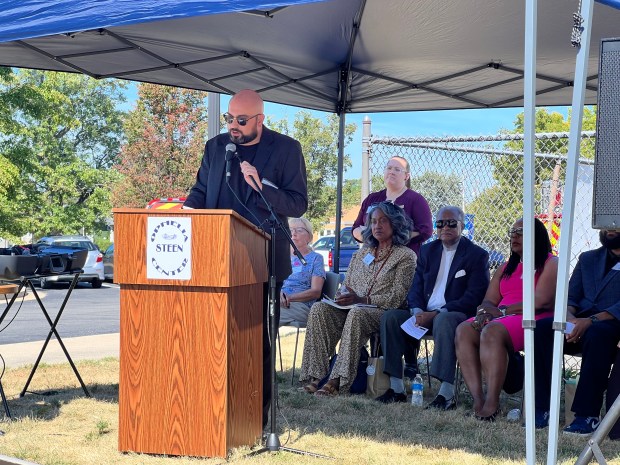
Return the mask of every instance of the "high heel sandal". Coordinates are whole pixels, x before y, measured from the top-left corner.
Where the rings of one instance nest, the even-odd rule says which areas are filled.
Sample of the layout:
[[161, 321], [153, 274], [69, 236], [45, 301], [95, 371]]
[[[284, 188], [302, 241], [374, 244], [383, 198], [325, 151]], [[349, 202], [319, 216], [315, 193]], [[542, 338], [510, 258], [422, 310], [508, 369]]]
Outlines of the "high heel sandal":
[[306, 384], [299, 388], [300, 391], [310, 394], [314, 394], [317, 392], [318, 388], [318, 382], [310, 382]]
[[496, 420], [497, 415], [500, 413], [500, 409], [498, 408], [494, 413], [488, 416], [481, 416], [476, 414], [474, 415], [477, 420], [485, 422], [495, 422]]
[[314, 394], [315, 396], [324, 397], [333, 397], [338, 395], [339, 394], [338, 389], [339, 388], [334, 385], [328, 383], [330, 382], [328, 382], [320, 389], [317, 390]]

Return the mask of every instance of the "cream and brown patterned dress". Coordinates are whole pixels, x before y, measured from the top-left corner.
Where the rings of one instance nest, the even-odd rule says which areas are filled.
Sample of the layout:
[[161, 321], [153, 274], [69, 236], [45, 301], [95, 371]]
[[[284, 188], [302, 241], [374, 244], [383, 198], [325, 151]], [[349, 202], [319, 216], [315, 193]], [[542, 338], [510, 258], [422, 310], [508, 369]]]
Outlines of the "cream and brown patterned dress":
[[307, 381], [312, 378], [321, 379], [327, 374], [329, 366], [329, 357], [335, 353], [336, 345], [340, 341], [337, 361], [329, 378], [340, 378], [340, 393], [347, 393], [357, 372], [361, 347], [365, 345], [371, 335], [379, 330], [381, 317], [386, 308], [406, 308], [406, 297], [412, 282], [416, 264], [416, 254], [406, 246], [394, 246], [382, 257], [368, 265], [364, 264], [364, 257], [375, 252], [374, 248], [364, 246], [352, 257], [344, 283], [359, 296], [370, 296], [370, 303], [379, 308], [354, 307], [348, 311], [339, 309], [322, 302], [313, 304], [309, 313], [300, 380]]

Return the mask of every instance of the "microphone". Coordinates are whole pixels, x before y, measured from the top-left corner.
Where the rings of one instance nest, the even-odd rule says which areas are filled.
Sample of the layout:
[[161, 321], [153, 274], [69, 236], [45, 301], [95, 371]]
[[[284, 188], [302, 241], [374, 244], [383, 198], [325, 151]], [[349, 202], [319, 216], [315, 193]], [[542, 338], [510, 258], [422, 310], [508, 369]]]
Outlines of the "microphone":
[[235, 155], [236, 149], [236, 145], [232, 143], [230, 143], [226, 145], [226, 152], [225, 156], [226, 164], [226, 179], [229, 179], [231, 175], [231, 162], [233, 158]]

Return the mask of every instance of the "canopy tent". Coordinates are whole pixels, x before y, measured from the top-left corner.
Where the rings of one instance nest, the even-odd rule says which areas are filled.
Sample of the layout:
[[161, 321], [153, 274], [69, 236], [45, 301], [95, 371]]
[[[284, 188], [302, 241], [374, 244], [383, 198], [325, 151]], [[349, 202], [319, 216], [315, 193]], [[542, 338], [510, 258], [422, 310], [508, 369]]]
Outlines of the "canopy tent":
[[[535, 105], [595, 104], [598, 84], [598, 49], [601, 38], [620, 36], [620, 12], [604, 5], [592, 5], [592, 0], [583, 0], [581, 11], [585, 19], [587, 37], [576, 61], [576, 52], [571, 45], [572, 13], [580, 7], [581, 0], [568, 6], [566, 0], [546, 0], [538, 6], [536, 0], [450, 0], [442, 2], [431, 0], [354, 0], [263, 2], [213, 0], [208, 2], [181, 0], [170, 6], [159, 0], [141, 2], [138, 8], [126, 1], [70, 0], [24, 0], [17, 6], [7, 8], [0, 22], [0, 65], [84, 73], [96, 78], [115, 77], [230, 94], [245, 87], [258, 90], [265, 100], [340, 114], [340, 142], [344, 135], [344, 114], [356, 112], [403, 111], [524, 106], [526, 136], [524, 178], [524, 244], [533, 249], [533, 137]], [[531, 313], [523, 320], [533, 320], [533, 257], [525, 254], [524, 302]], [[532, 395], [526, 396], [528, 463], [535, 463]], [[572, 118], [570, 158], [580, 151], [577, 137], [582, 119]], [[562, 249], [560, 287], [566, 285], [570, 245]], [[532, 394], [533, 352], [526, 350], [527, 391]], [[338, 213], [340, 209], [343, 144], [339, 143]], [[559, 290], [556, 315], [565, 308], [566, 294]], [[532, 327], [526, 333], [526, 349], [533, 348]], [[572, 208], [570, 199], [562, 217], [570, 219]], [[618, 0], [603, 0], [609, 6], [620, 7]], [[574, 180], [568, 180], [567, 189], [574, 191]], [[225, 13], [251, 7], [252, 11]], [[553, 463], [554, 451], [549, 450], [549, 461]], [[557, 439], [557, 429], [549, 435]], [[335, 226], [340, 227], [339, 214]]]
[[[525, 2], [509, 0], [410, 1], [396, 0], [335, 0], [309, 3], [305, 1], [177, 1], [149, 0], [138, 5], [130, 1], [61, 0], [24, 0], [7, 6], [0, 22], [0, 65], [84, 73], [97, 78], [114, 77], [232, 94], [242, 88], [255, 88], [269, 101], [337, 113], [508, 107], [523, 106], [523, 55]], [[537, 104], [542, 105], [570, 104], [576, 52], [571, 45], [572, 13], [578, 9], [578, 1], [546, 0], [538, 6]], [[596, 103], [599, 38], [619, 35], [620, 12], [604, 5], [596, 5], [588, 73], [586, 104]]]

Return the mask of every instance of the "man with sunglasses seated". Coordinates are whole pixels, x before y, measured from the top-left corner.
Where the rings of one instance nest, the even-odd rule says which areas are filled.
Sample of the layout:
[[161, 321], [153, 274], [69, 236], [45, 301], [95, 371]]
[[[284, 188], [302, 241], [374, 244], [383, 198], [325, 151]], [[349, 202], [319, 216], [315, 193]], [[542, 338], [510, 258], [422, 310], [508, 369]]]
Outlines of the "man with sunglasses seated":
[[[233, 96], [224, 117], [228, 131], [207, 141], [195, 184], [192, 188], [184, 204], [184, 208], [231, 209], [257, 226], [262, 227], [269, 222], [270, 213], [257, 191], [259, 190], [271, 205], [282, 224], [286, 225], [289, 217], [300, 218], [308, 208], [306, 171], [300, 143], [293, 139], [264, 127], [264, 102], [257, 92], [250, 90], [242, 90]], [[263, 426], [267, 424], [271, 393], [270, 356], [270, 343], [266, 318], [268, 289], [265, 285], [263, 317]], [[283, 231], [277, 230], [273, 241], [276, 251], [276, 261], [275, 266], [278, 296], [283, 281], [292, 273], [288, 241]], [[280, 300], [276, 299], [276, 320], [279, 316]]]
[[409, 311], [397, 309], [386, 310], [381, 319], [381, 343], [384, 359], [384, 372], [390, 376], [390, 389], [376, 400], [386, 403], [407, 401], [402, 376], [402, 358], [404, 353], [413, 347], [417, 353], [420, 341], [409, 336], [400, 327], [410, 316], [415, 316], [417, 325], [427, 328], [433, 335], [435, 345], [429, 374], [441, 381], [439, 393], [427, 407], [449, 410], [456, 407], [454, 396], [454, 382], [456, 367], [456, 356], [454, 340], [457, 326], [471, 316], [482, 300], [489, 284], [488, 253], [462, 235], [464, 223], [464, 213], [459, 207], [447, 206], [440, 209], [436, 216], [435, 226], [438, 239], [422, 246], [412, 285], [408, 294]]

